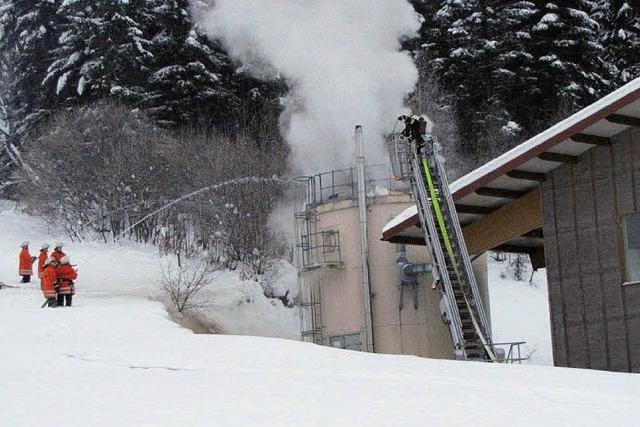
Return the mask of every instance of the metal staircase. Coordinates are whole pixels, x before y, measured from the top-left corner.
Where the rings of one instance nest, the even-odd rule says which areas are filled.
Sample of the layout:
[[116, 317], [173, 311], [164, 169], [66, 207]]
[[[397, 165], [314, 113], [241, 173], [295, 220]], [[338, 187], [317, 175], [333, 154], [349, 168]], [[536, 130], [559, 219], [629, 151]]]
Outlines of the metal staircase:
[[483, 361], [498, 361], [492, 344], [489, 324], [475, 279], [444, 169], [437, 151], [437, 145], [429, 135], [423, 137], [419, 147], [416, 142], [397, 135], [390, 143], [392, 166], [397, 180], [408, 179], [416, 202], [423, 232], [435, 266], [433, 274], [441, 294], [440, 308], [443, 320], [449, 327], [453, 343], [455, 359]]

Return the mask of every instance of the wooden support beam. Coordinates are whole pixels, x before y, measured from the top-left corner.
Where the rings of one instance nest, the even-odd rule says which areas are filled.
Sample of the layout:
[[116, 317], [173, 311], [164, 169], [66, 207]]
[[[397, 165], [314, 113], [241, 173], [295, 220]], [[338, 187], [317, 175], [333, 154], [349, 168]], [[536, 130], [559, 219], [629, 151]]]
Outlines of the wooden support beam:
[[579, 133], [572, 136], [571, 139], [576, 142], [594, 145], [605, 146], [611, 146], [611, 140], [606, 137], [601, 137], [601, 136]]
[[503, 206], [491, 214], [486, 216], [463, 228], [463, 232], [468, 250], [470, 254], [480, 254], [504, 244], [509, 241], [542, 227], [542, 215], [541, 188], [538, 188]]
[[476, 190], [476, 194], [483, 196], [491, 197], [502, 198], [516, 199], [526, 194], [526, 192], [519, 191], [506, 189], [487, 187], [483, 187]]
[[619, 114], [612, 114], [607, 117], [607, 121], [612, 123], [624, 125], [634, 127], [640, 127], [640, 118]]
[[534, 230], [531, 231], [531, 232], [524, 234], [523, 233], [523, 237], [536, 238], [544, 238], [544, 236], [542, 228]]
[[544, 152], [546, 153], [542, 153], [537, 157], [541, 160], [559, 163], [577, 164], [579, 161], [579, 157], [562, 154], [549, 152]]
[[514, 171], [507, 172], [506, 175], [511, 178], [515, 179], [524, 180], [534, 181], [544, 183], [547, 179], [545, 174], [541, 173], [525, 171], [517, 170], [512, 170]]
[[533, 247], [519, 245], [503, 244], [492, 249], [498, 252], [505, 252], [517, 254], [528, 254], [537, 248]]
[[484, 215], [488, 215], [499, 209], [494, 207], [477, 206], [458, 204], [456, 204], [456, 211], [460, 214], [471, 214]]
[[426, 242], [425, 242], [424, 238], [413, 237], [407, 236], [392, 236], [388, 241], [388, 242], [396, 244], [417, 245], [426, 246]]
[[541, 268], [546, 268], [546, 261], [544, 247], [536, 247], [535, 250], [529, 253], [530, 258], [532, 265], [533, 270], [535, 271]]

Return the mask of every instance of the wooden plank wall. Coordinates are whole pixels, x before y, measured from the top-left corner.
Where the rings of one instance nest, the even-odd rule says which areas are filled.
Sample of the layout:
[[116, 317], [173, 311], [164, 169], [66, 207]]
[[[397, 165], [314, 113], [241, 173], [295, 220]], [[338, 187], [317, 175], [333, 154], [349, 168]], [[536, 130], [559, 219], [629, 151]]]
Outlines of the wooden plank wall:
[[543, 204], [544, 230], [554, 359], [555, 365], [629, 372], [640, 372], [640, 285], [623, 286], [624, 274], [620, 220], [623, 216], [640, 211], [640, 129], [633, 129], [616, 136], [611, 147], [597, 146], [583, 156], [578, 164], [561, 166], [552, 172], [543, 186]]

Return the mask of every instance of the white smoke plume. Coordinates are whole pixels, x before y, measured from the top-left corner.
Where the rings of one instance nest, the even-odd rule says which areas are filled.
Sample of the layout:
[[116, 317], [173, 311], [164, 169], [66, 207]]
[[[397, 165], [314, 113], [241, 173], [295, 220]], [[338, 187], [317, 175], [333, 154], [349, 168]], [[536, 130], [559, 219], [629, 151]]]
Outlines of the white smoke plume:
[[414, 88], [418, 74], [409, 54], [400, 51], [402, 38], [414, 37], [420, 25], [418, 16], [407, 0], [209, 0], [207, 7], [195, 8], [198, 21], [211, 37], [221, 40], [232, 56], [250, 69], [258, 77], [277, 72], [287, 80], [291, 95], [283, 120], [285, 137], [292, 148], [293, 171], [297, 173], [313, 173], [348, 166], [352, 163], [354, 149], [353, 136], [355, 125], [364, 125], [368, 163], [382, 163], [387, 161], [382, 136], [393, 128], [398, 114], [406, 110], [403, 101]]

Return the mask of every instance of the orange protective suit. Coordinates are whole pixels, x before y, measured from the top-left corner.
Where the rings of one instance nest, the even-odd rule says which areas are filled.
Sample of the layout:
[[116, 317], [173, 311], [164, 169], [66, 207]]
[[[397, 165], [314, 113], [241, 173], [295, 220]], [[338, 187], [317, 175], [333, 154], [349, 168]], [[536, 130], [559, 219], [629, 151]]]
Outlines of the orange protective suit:
[[25, 276], [29, 276], [33, 274], [33, 266], [32, 268], [33, 260], [28, 250], [25, 246], [21, 251], [19, 255], [19, 275]]
[[56, 267], [51, 265], [47, 265], [44, 269], [41, 284], [41, 288], [45, 298], [48, 299], [52, 298], [56, 298], [56, 291], [55, 287], [57, 280], [57, 274]]
[[62, 251], [54, 250], [51, 254], [50, 256], [56, 260], [59, 263], [62, 258], [67, 255]]
[[41, 250], [38, 259], [38, 277], [41, 278], [43, 277], [44, 265], [44, 264], [48, 257], [48, 252], [45, 250]]
[[58, 283], [59, 284], [58, 291], [58, 295], [75, 295], [75, 287], [73, 282], [77, 277], [77, 273], [70, 264], [63, 264], [58, 267], [57, 271]]

